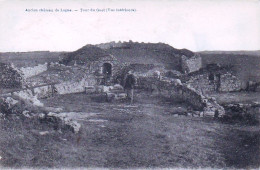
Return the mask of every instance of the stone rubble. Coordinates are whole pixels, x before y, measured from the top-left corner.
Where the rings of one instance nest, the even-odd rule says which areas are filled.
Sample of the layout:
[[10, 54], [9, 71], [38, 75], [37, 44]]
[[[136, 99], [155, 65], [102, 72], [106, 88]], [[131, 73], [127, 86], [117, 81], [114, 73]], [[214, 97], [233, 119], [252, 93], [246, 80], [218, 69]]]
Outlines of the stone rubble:
[[74, 114], [72, 113], [73, 114], [69, 113], [58, 113], [50, 112], [47, 114], [47, 118], [57, 118], [61, 120], [63, 125], [61, 126], [65, 127], [63, 126], [68, 126], [74, 133], [78, 133], [81, 127], [81, 123], [80, 125], [77, 121], [73, 120], [73, 117], [69, 116]]
[[[180, 98], [181, 99], [186, 102], [190, 103], [192, 105], [197, 109], [202, 111], [202, 114], [198, 114], [196, 115], [215, 117], [213, 116], [221, 117], [225, 114], [225, 110], [222, 106], [218, 104], [215, 98], [205, 97], [202, 93], [191, 86], [186, 84], [184, 84], [178, 79], [171, 79], [164, 77], [163, 76], [162, 80], [158, 80], [157, 84], [157, 88], [161, 88], [160, 91], [166, 90], [169, 92], [167, 93], [162, 93], [161, 91], [161, 95], [166, 95], [166, 97]], [[147, 83], [152, 83], [148, 81], [147, 81]], [[168, 94], [171, 93], [170, 95]]]

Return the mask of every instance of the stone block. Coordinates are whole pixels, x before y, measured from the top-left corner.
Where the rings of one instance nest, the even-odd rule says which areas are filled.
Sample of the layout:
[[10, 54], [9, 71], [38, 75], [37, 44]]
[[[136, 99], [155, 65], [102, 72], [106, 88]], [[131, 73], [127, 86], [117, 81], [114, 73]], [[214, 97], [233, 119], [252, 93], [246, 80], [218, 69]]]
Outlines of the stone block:
[[93, 86], [86, 86], [85, 88], [85, 92], [86, 94], [90, 94], [96, 92], [96, 88]]
[[178, 114], [174, 114], [173, 117], [179, 117], [179, 115]]
[[215, 113], [214, 111], [205, 111], [203, 114], [204, 116], [209, 117], [214, 117]]
[[123, 90], [123, 87], [119, 84], [115, 84], [113, 87], [114, 90]]
[[187, 116], [193, 116], [193, 114], [191, 113], [187, 113]]
[[120, 93], [116, 95], [115, 96], [116, 101], [117, 100], [124, 99], [128, 96], [127, 95], [126, 93]]

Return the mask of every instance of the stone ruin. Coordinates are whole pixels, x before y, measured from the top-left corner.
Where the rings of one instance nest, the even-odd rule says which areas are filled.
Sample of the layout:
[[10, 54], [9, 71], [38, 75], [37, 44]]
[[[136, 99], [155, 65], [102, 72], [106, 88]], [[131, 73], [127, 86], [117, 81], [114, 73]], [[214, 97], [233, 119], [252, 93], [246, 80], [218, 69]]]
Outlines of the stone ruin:
[[[37, 77], [38, 72], [32, 75], [44, 81], [36, 81], [42, 83], [37, 86], [10, 93], [1, 99], [1, 105], [7, 110], [1, 110], [1, 113], [7, 113], [14, 112], [12, 109], [16, 107], [18, 102], [13, 98], [18, 96], [21, 101], [33, 107], [18, 113], [28, 117], [37, 115], [42, 120], [49, 120], [68, 127], [72, 128], [74, 132], [79, 132], [80, 126], [78, 123], [66, 118], [58, 108], [45, 108], [38, 99], [52, 96], [57, 94], [80, 93], [84, 92], [88, 94], [92, 93], [103, 94], [107, 101], [118, 100], [126, 98], [126, 95], [121, 85], [124, 75], [129, 69], [133, 69], [137, 78], [137, 87], [145, 89], [156, 89], [162, 95], [171, 98], [178, 98], [190, 104], [194, 109], [194, 115], [214, 117], [223, 117], [225, 114], [225, 109], [215, 101], [217, 100], [204, 94], [211, 92], [222, 92], [239, 91], [241, 88], [241, 84], [238, 78], [230, 70], [216, 66], [202, 68], [201, 57], [197, 55], [191, 55], [188, 57], [184, 55], [181, 56], [181, 71], [172, 70], [171, 72], [162, 66], [155, 66], [151, 64], [135, 64], [120, 62], [116, 57], [94, 51], [92, 55], [101, 55], [96, 58], [92, 56], [90, 59], [83, 57], [87, 51], [79, 50], [68, 55], [64, 62], [68, 65], [58, 64], [50, 64], [36, 67], [41, 68], [42, 72], [52, 68], [62, 68], [60, 72], [53, 74], [58, 79], [61, 74], [69, 72], [68, 68], [72, 69], [77, 68], [75, 72], [80, 72], [77, 79], [73, 79], [73, 81], [64, 81], [63, 79], [57, 82], [53, 82], [46, 84], [45, 80], [52, 80], [56, 78], [43, 75]], [[2, 76], [1, 81], [5, 81], [3, 85], [12, 87], [12, 84], [21, 87], [21, 82], [22, 78], [18, 71], [7, 65], [0, 65], [3, 69], [9, 73], [5, 80]], [[166, 77], [167, 74], [171, 75], [175, 78]], [[74, 77], [74, 75], [68, 73], [68, 75]], [[17, 82], [10, 82], [16, 79]], [[96, 47], [91, 47], [98, 51]], [[32, 114], [34, 112], [39, 114]]]
[[202, 93], [215, 92], [229, 92], [240, 91], [242, 88], [242, 83], [238, 77], [236, 77], [236, 76], [230, 68], [222, 67], [221, 67], [217, 65], [209, 65], [208, 67], [204, 68], [201, 69], [195, 72], [189, 74], [183, 77], [182, 76], [182, 81], [194, 88], [202, 92]]
[[215, 98], [209, 97], [204, 95], [199, 91], [195, 89], [190, 86], [183, 83], [178, 79], [171, 79], [164, 77], [160, 78], [162, 79], [157, 79], [149, 77], [140, 77], [142, 80], [142, 88], [150, 89], [154, 89], [158, 90], [159, 94], [168, 98], [177, 99], [181, 101], [183, 101], [190, 104], [194, 109], [194, 114], [200, 116], [205, 117], [203, 116], [210, 117], [223, 117], [225, 114], [225, 110], [222, 106], [218, 104]]
[[202, 59], [199, 55], [195, 54], [197, 55], [193, 55], [192, 57], [188, 57], [184, 55], [181, 56], [181, 64], [182, 72], [185, 73], [185, 74], [194, 72], [200, 70], [202, 67]]
[[8, 64], [0, 63], [0, 76], [1, 74], [0, 83], [0, 88], [20, 88], [22, 87], [23, 79], [22, 77], [16, 69], [10, 64]]

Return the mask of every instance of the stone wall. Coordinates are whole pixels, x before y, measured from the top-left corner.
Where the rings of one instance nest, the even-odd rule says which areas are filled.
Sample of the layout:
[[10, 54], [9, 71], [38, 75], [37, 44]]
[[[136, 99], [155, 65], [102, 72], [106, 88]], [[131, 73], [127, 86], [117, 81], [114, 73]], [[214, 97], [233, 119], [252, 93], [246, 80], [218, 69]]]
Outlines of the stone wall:
[[216, 91], [216, 84], [214, 82], [210, 82], [209, 79], [209, 75], [207, 74], [200, 74], [192, 76], [191, 76], [188, 81], [184, 82], [193, 88], [203, 93], [204, 94], [209, 92]]
[[197, 71], [202, 68], [202, 60], [200, 56], [194, 56], [190, 58], [185, 57], [187, 56], [183, 56], [181, 57], [182, 63], [182, 71], [185, 73], [189, 73]]
[[40, 64], [36, 66], [32, 67], [23, 67], [19, 68], [19, 69], [21, 73], [25, 79], [39, 74], [45, 71], [47, 71], [48, 65], [47, 63], [43, 64]]
[[33, 89], [34, 95], [38, 96], [36, 97], [40, 99], [42, 98], [45, 98], [53, 96], [56, 91], [55, 90], [54, 85], [47, 85], [45, 86], [37, 87]]
[[65, 94], [76, 93], [85, 92], [85, 87], [88, 86], [92, 86], [96, 85], [96, 79], [93, 77], [89, 77], [85, 79], [80, 80], [82, 81], [76, 82], [66, 82], [54, 85], [55, 90], [57, 94]]
[[[229, 72], [223, 73], [218, 73], [216, 74], [208, 72], [204, 72], [199, 74], [190, 76], [187, 81], [184, 82], [204, 94], [210, 92], [215, 92], [213, 91], [220, 92], [230, 92], [237, 91], [241, 90], [242, 86], [242, 84], [240, 80], [235, 76]], [[212, 79], [210, 79], [210, 76], [212, 76]], [[219, 74], [219, 77], [216, 75]]]
[[26, 89], [16, 90], [12, 92], [0, 94], [0, 96], [4, 97], [5, 96], [17, 96], [23, 99], [29, 100], [33, 99], [32, 103], [33, 102], [38, 102], [38, 99], [50, 97], [56, 94], [65, 94], [76, 93], [85, 92], [86, 89], [85, 88], [89, 86], [93, 86], [97, 85], [96, 80], [97, 79], [93, 76], [88, 76], [86, 77], [80, 81], [74, 82], [66, 82], [54, 84], [47, 84], [39, 86], [34, 87], [30, 87]]
[[181, 88], [181, 96], [183, 100], [189, 103], [195, 107], [195, 109], [201, 110], [206, 106], [204, 102], [203, 103], [203, 99], [205, 99], [205, 97], [203, 96], [197, 91], [195, 89], [185, 85], [182, 85]]
[[220, 92], [224, 92], [239, 91], [240, 90], [242, 86], [242, 82], [235, 76], [230, 73], [226, 73], [226, 74], [221, 75], [220, 80], [220, 86], [219, 90]]
[[[158, 82], [156, 85], [159, 90], [160, 91], [164, 91], [164, 93], [160, 93], [163, 95], [167, 97], [176, 98], [180, 99], [192, 105], [195, 109], [199, 110], [203, 110], [203, 109], [206, 105], [203, 100], [206, 98], [200, 93], [194, 89], [181, 83], [182, 82], [178, 79], [170, 79], [172, 80], [166, 79], [161, 79], [163, 80], [158, 80]], [[168, 94], [165, 93], [167, 90]]]
[[190, 104], [196, 110], [200, 111], [201, 115], [213, 117], [217, 112], [218, 116], [218, 117], [222, 117], [225, 113], [225, 111], [223, 107], [218, 104], [214, 98], [210, 98], [205, 96], [199, 91], [195, 89], [188, 85], [182, 84], [182, 82], [178, 79], [171, 79], [163, 77], [161, 79], [157, 79], [149, 77], [138, 77], [139, 81], [137, 82], [141, 82], [143, 83], [137, 85], [142, 87], [143, 88], [154, 90], [154, 89], [158, 90], [159, 94], [166, 97], [174, 99], [181, 100]]
[[98, 47], [102, 49], [108, 49], [118, 47], [123, 47], [124, 46], [122, 42], [118, 41], [120, 42], [118, 42], [113, 41], [108, 43], [103, 43], [96, 45]]
[[88, 74], [91, 75], [95, 76], [97, 85], [104, 84], [105, 78], [106, 78], [103, 73], [104, 65], [106, 63], [112, 64], [111, 65], [112, 67], [111, 72], [111, 76], [108, 80], [110, 81], [110, 83], [115, 81], [117, 77], [120, 77], [123, 73], [124, 75], [124, 70], [128, 64], [126, 63], [120, 63], [114, 56], [110, 55], [102, 58], [97, 61], [94, 61], [90, 63], [85, 64], [84, 66], [86, 69]]

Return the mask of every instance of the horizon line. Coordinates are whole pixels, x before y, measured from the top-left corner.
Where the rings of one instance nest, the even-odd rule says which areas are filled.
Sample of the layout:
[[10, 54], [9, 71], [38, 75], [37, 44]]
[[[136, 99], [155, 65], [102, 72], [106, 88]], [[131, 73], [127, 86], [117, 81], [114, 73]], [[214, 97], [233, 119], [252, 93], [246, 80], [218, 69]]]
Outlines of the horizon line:
[[97, 47], [99, 48], [101, 48], [97, 46], [103, 44], [116, 43], [114, 44], [123, 43], [132, 43], [149, 44], [163, 44], [171, 46], [173, 48], [178, 49], [176, 50], [181, 50], [185, 49], [196, 53], [203, 52], [257, 52], [259, 51], [260, 53], [260, 49], [252, 50], [245, 50], [241, 49], [237, 50], [220, 50], [222, 49], [214, 50], [204, 50], [194, 51], [187, 48], [176, 48], [173, 46], [169, 44], [162, 42], [156, 42], [158, 43], [152, 42], [141, 42], [129, 40], [130, 41], [112, 41], [106, 42], [95, 44], [87, 44], [82, 46], [75, 50], [70, 51], [62, 50], [53, 51], [49, 50], [40, 50], [18, 51], [0, 51], [0, 53], [22, 53], [39, 52], [72, 52], [76, 51], [81, 48], [88, 45], [92, 45]]

